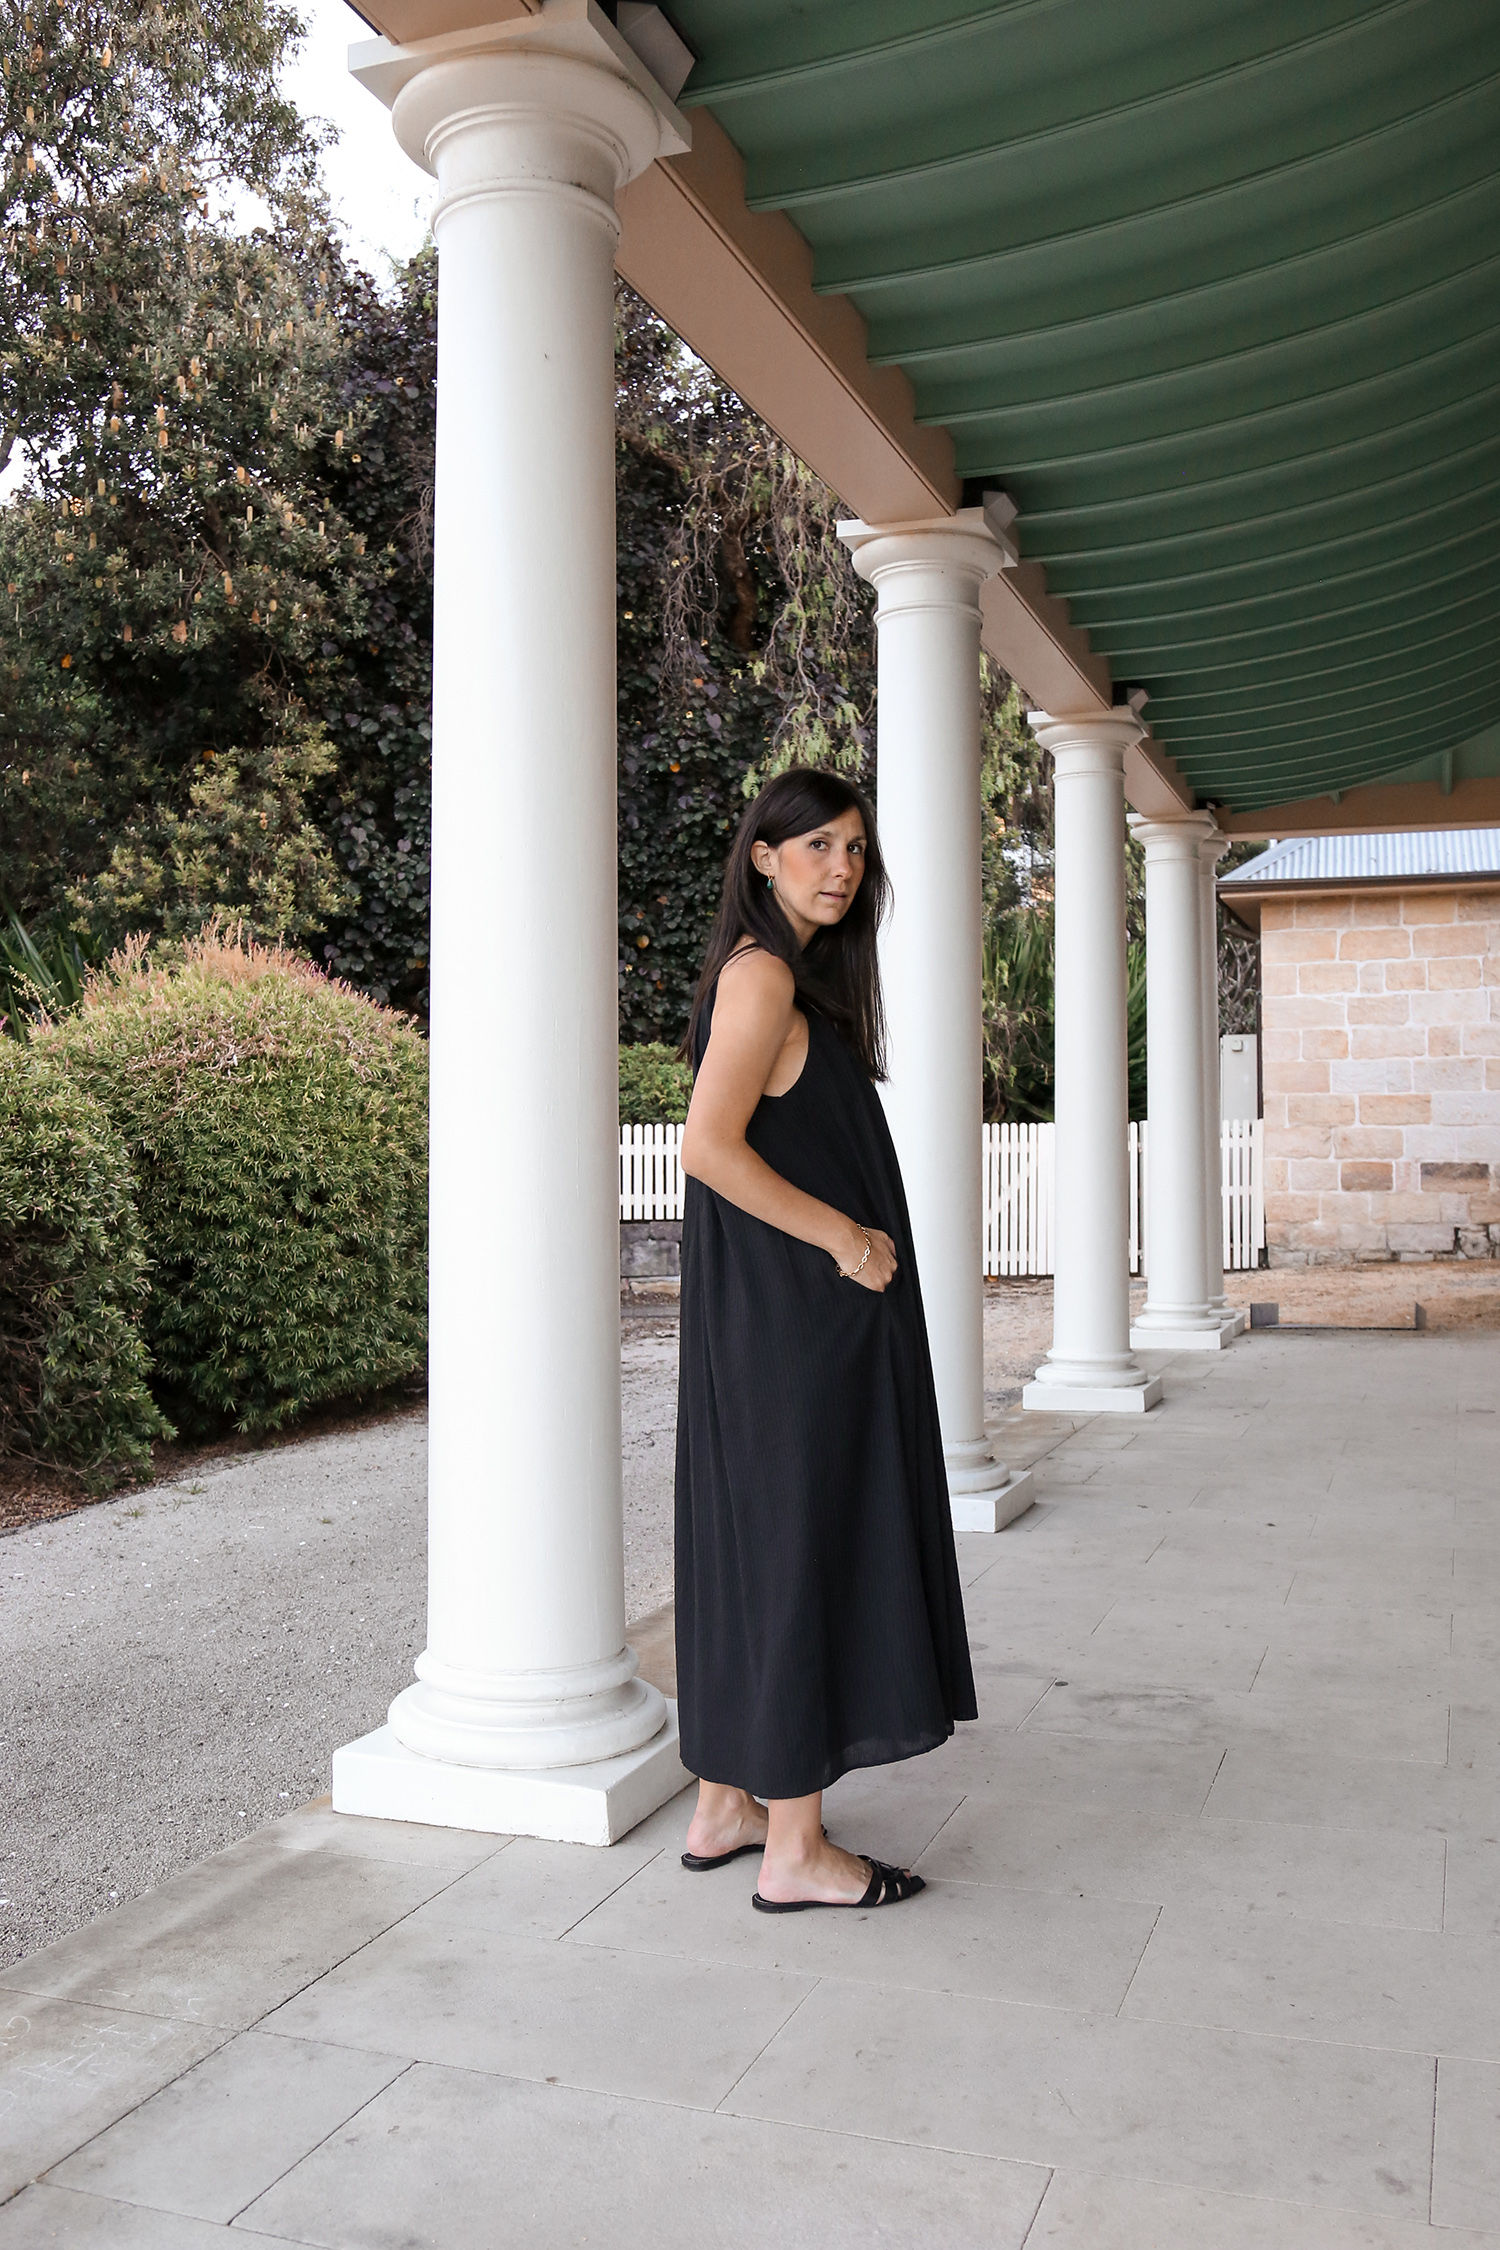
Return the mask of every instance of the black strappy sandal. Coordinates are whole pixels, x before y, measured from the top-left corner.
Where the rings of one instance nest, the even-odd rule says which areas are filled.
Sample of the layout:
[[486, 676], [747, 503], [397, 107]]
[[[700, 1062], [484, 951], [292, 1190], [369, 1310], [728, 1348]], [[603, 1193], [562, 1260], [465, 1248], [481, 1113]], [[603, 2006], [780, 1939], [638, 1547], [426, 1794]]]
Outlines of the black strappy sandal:
[[[681, 1863], [684, 1868], [694, 1872], [709, 1871], [726, 1865], [742, 1856], [764, 1852], [765, 1846], [763, 1842], [746, 1844], [719, 1855], [700, 1856], [685, 1851], [681, 1856]], [[826, 1840], [827, 1831], [825, 1826], [823, 1833]]]
[[849, 1910], [868, 1908], [903, 1902], [925, 1889], [925, 1879], [880, 1862], [868, 1855], [857, 1855], [865, 1858], [872, 1871], [870, 1883], [862, 1897], [855, 1901], [829, 1901], [810, 1899], [781, 1902], [765, 1900], [757, 1890], [752, 1897], [753, 1908], [766, 1913], [787, 1913], [825, 1907]]
[[685, 1851], [681, 1856], [681, 1864], [687, 1870], [696, 1872], [712, 1870], [729, 1864], [740, 1857], [749, 1854], [762, 1854], [765, 1848], [763, 1843], [748, 1843], [719, 1855], [700, 1856]]

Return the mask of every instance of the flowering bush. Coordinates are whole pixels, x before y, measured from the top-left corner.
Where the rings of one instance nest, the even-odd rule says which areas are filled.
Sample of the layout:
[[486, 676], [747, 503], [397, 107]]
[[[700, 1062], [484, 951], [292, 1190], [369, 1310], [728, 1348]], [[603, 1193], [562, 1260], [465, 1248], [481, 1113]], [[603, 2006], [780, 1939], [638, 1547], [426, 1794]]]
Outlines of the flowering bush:
[[150, 1364], [138, 1321], [147, 1290], [147, 1265], [128, 1163], [101, 1107], [26, 1044], [0, 1039], [0, 1452], [76, 1468], [91, 1489], [106, 1490], [122, 1473], [148, 1470], [152, 1438], [172, 1435], [145, 1384]]
[[303, 959], [214, 926], [158, 958], [134, 940], [89, 982], [79, 1011], [38, 1033], [32, 1045], [105, 1111], [128, 1157], [154, 1274], [143, 1317], [159, 1398], [182, 1428], [204, 1433], [228, 1418], [245, 1433], [268, 1431], [315, 1403], [375, 1391], [417, 1373], [424, 1362], [426, 1314], [426, 1045], [407, 1019], [325, 976]]

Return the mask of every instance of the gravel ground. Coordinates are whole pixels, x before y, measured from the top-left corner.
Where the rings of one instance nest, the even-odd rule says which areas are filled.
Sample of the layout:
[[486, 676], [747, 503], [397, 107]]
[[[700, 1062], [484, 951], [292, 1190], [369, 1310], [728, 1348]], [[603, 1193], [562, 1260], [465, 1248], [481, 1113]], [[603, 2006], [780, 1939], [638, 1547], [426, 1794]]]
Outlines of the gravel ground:
[[[201, 1463], [171, 1482], [0, 1537], [0, 1727], [8, 1786], [0, 1812], [0, 1966], [143, 1891], [259, 1824], [326, 1791], [330, 1749], [378, 1725], [421, 1648], [425, 1597], [425, 1419], [411, 1410], [364, 1427]], [[622, 1338], [627, 1616], [640, 1621], [670, 1600], [677, 1328], [672, 1312], [630, 1314]], [[1433, 1323], [1500, 1321], [1500, 1272], [1409, 1266], [1372, 1273], [1232, 1276], [1234, 1299], [1277, 1298], [1287, 1319], [1390, 1320], [1416, 1300], [1448, 1308]], [[987, 1399], [993, 1413], [1012, 1406], [1051, 1340], [1051, 1284], [1043, 1279], [990, 1284], [985, 1309]]]

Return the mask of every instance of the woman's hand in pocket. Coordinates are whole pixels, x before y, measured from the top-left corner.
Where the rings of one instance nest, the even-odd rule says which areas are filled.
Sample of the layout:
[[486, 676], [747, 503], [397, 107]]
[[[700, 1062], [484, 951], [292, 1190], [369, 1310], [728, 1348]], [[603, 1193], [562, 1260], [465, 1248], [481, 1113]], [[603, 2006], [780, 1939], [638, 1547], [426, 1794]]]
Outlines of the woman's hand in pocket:
[[[840, 1263], [843, 1277], [855, 1281], [860, 1287], [882, 1294], [894, 1279], [898, 1264], [893, 1239], [882, 1230], [873, 1227], [863, 1228], [856, 1222], [852, 1230], [857, 1249]], [[868, 1237], [869, 1254], [864, 1253]]]

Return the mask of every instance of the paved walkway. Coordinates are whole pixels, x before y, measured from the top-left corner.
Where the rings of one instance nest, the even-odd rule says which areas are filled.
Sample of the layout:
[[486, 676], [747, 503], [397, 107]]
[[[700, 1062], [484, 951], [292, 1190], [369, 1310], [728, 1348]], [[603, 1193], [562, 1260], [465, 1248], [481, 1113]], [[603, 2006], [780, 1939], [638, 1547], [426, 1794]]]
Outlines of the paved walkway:
[[1500, 1346], [1491, 1336], [1252, 1335], [1214, 1365], [1170, 1362], [1167, 1406], [1147, 1421], [1027, 1422], [1044, 1503], [1004, 1535], [960, 1542], [984, 1718], [930, 1759], [845, 1781], [829, 1798], [837, 1838], [922, 1867], [929, 1893], [901, 1909], [767, 1921], [750, 1913], [751, 1866], [693, 1878], [678, 1866], [686, 1796], [608, 1853], [340, 1819], [315, 1806], [256, 1833], [0, 1977], [0, 2249], [205, 2250], [236, 2236], [352, 2250], [620, 2249], [1179, 2250], [1412, 2250], [1419, 2243], [1500, 2247]]

